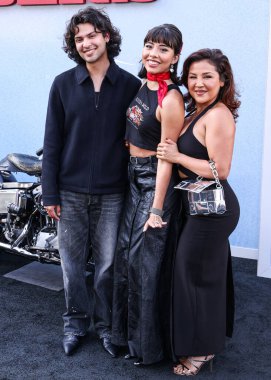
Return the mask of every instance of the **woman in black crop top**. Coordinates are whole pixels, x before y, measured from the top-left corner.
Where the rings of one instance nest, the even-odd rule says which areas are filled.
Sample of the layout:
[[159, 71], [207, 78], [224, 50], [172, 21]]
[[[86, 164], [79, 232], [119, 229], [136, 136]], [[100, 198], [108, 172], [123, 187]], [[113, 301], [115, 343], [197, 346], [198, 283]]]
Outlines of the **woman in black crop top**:
[[224, 190], [227, 210], [224, 214], [190, 215], [186, 190], [182, 191], [183, 213], [183, 222], [174, 264], [173, 291], [172, 334], [173, 351], [179, 362], [174, 368], [174, 373], [178, 375], [196, 375], [204, 363], [211, 362], [214, 356], [224, 348], [225, 335], [231, 336], [233, 327], [234, 306], [230, 248], [228, 239], [238, 223], [239, 215], [239, 206], [237, 198], [227, 181], [231, 165], [235, 132], [235, 121], [240, 103], [237, 98], [231, 67], [226, 56], [219, 49], [203, 49], [192, 54], [184, 61], [182, 83], [188, 90], [186, 97], [188, 111], [192, 111], [186, 119], [177, 144], [170, 140], [159, 144], [157, 157], [165, 161], [178, 164], [180, 177], [194, 179], [198, 176], [213, 179], [208, 160], [214, 160]]
[[113, 303], [112, 342], [120, 346], [128, 346], [129, 352], [125, 358], [133, 357], [135, 365], [149, 364], [162, 360], [164, 355], [165, 342], [163, 336], [169, 312], [164, 303], [163, 314], [159, 308], [164, 299], [163, 295], [169, 287], [166, 268], [175, 242], [168, 239], [169, 233], [176, 227], [177, 211], [180, 204], [173, 190], [173, 186], [177, 179], [172, 172], [172, 164], [156, 159], [156, 150], [159, 143], [167, 138], [177, 141], [183, 124], [184, 116], [184, 108], [183, 99], [178, 86], [177, 67], [182, 44], [182, 34], [176, 26], [169, 24], [164, 24], [150, 30], [145, 37], [142, 58], [142, 68], [139, 75], [143, 80], [143, 84], [137, 95], [130, 105], [127, 111], [127, 119], [126, 140], [129, 146], [130, 153], [129, 174], [129, 189], [115, 257], [114, 292]]

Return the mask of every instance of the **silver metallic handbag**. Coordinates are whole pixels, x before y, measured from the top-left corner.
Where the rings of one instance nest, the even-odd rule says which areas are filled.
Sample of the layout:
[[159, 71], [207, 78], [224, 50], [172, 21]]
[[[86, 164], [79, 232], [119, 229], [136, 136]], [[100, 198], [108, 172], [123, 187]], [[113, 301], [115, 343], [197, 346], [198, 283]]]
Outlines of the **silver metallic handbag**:
[[[210, 160], [209, 164], [213, 174], [215, 181], [210, 181], [202, 180], [202, 177], [199, 177], [195, 180], [185, 180], [183, 181], [175, 187], [182, 190], [187, 190], [188, 194], [189, 208], [190, 215], [198, 215], [219, 214], [223, 214], [226, 210], [226, 206], [223, 187], [220, 182], [218, 177], [218, 173], [216, 169], [214, 161]], [[216, 183], [216, 188], [212, 189], [208, 189], [206, 188]]]

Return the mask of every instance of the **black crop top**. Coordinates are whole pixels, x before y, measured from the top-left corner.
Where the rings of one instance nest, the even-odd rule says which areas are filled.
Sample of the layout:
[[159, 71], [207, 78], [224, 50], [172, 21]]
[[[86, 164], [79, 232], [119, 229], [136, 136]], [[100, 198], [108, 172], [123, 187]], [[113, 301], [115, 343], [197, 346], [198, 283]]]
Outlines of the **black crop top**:
[[[156, 117], [156, 111], [158, 104], [157, 90], [151, 90], [147, 87], [147, 81], [140, 89], [136, 96], [131, 103], [127, 111], [126, 131], [125, 138], [127, 141], [140, 148], [148, 150], [156, 151], [157, 147], [161, 140], [161, 124]], [[181, 92], [177, 84], [172, 84], [168, 85], [168, 90], [177, 89], [181, 94]]]
[[[179, 137], [177, 142], [178, 150], [182, 153], [188, 156], [199, 159], [208, 160], [210, 159], [208, 153], [207, 148], [199, 142], [199, 140], [194, 136], [193, 132], [193, 128], [197, 121], [211, 108], [216, 104], [218, 100], [217, 100], [211, 104], [202, 111], [190, 124], [185, 132]], [[178, 165], [178, 169], [188, 177], [195, 179], [198, 175], [186, 168], [181, 165]], [[187, 118], [190, 114], [186, 116]]]

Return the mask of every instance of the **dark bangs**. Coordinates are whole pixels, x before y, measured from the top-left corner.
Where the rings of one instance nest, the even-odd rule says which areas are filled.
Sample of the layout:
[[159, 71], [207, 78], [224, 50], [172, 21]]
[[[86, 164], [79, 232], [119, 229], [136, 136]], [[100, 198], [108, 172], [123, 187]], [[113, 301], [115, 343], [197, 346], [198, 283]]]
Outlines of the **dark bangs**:
[[144, 45], [148, 42], [160, 43], [164, 44], [173, 49], [175, 54], [179, 54], [179, 51], [176, 50], [177, 46], [181, 45], [174, 35], [170, 29], [165, 25], [162, 26], [162, 25], [149, 30], [144, 40]]

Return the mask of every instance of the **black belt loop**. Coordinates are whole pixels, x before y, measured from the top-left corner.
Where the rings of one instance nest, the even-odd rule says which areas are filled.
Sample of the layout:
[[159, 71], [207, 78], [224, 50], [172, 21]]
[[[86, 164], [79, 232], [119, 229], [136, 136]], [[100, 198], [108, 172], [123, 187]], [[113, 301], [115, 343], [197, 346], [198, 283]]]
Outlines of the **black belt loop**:
[[130, 156], [130, 163], [137, 165], [140, 165], [150, 163], [157, 163], [158, 161], [157, 157], [154, 155], [152, 156], [146, 157], [142, 157]]

